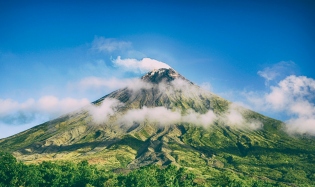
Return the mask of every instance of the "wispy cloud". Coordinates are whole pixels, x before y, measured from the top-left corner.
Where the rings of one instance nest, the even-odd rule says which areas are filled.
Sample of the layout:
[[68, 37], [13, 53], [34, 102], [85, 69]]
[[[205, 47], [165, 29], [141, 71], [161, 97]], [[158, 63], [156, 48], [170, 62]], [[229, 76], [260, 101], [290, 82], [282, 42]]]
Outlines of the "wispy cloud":
[[296, 66], [294, 62], [292, 61], [282, 61], [278, 63], [277, 63], [270, 67], [267, 67], [262, 70], [256, 73], [265, 79], [265, 84], [269, 86], [269, 82], [274, 80], [279, 77], [282, 77], [286, 75], [290, 75], [294, 73], [295, 70], [296, 72]]
[[78, 108], [82, 107], [90, 103], [87, 99], [62, 98], [62, 99], [58, 98], [55, 96], [43, 96], [37, 100], [31, 98], [24, 102], [20, 102], [10, 99], [0, 99], [0, 106], [2, 106], [0, 110], [0, 117], [3, 117], [16, 113], [37, 112], [45, 114], [49, 114], [50, 116], [55, 117], [74, 110]]
[[121, 41], [113, 38], [95, 37], [95, 38], [92, 43], [92, 49], [97, 51], [100, 52], [112, 52], [120, 50], [124, 50], [130, 48], [131, 48], [132, 44], [131, 42]]
[[23, 102], [19, 102], [11, 99], [0, 99], [0, 125], [1, 129], [10, 129], [5, 126], [17, 126], [9, 131], [4, 132], [3, 130], [1, 133], [3, 138], [4, 137], [20, 131], [26, 129], [23, 127], [28, 127], [32, 125], [37, 125], [46, 121], [47, 120], [52, 119], [87, 105], [90, 103], [87, 99], [61, 98], [61, 99], [55, 96], [51, 96], [43, 96], [36, 100], [32, 98], [27, 100]]
[[111, 116], [113, 116], [117, 111], [119, 107], [123, 106], [123, 102], [122, 104], [119, 100], [110, 98], [106, 98], [105, 101], [104, 99], [100, 105], [95, 105], [91, 104], [87, 109], [95, 123], [97, 124], [101, 124], [107, 122]]
[[248, 119], [245, 118], [243, 112], [244, 109], [240, 107], [235, 105], [231, 105], [228, 111], [222, 115], [218, 115], [213, 112], [213, 110], [209, 110], [205, 113], [198, 113], [193, 110], [189, 110], [183, 111], [178, 108], [172, 109], [167, 108], [163, 106], [153, 107], [148, 107], [144, 106], [143, 108], [135, 109], [130, 109], [123, 113], [116, 113], [120, 107], [124, 107], [124, 104], [117, 100], [112, 98], [106, 98], [101, 105], [97, 106], [92, 106], [88, 108], [88, 110], [93, 119], [96, 124], [101, 124], [106, 125], [111, 116], [117, 116], [117, 121], [113, 122], [118, 125], [124, 125], [131, 126], [135, 123], [142, 123], [146, 122], [158, 124], [162, 126], [182, 123], [186, 123], [193, 124], [199, 126], [208, 127], [214, 124], [215, 121], [219, 121], [223, 122], [223, 125], [230, 126], [237, 128], [243, 128], [255, 130], [261, 128], [263, 124], [260, 121]]
[[133, 59], [129, 58], [123, 59], [122, 60], [120, 56], [118, 56], [117, 59], [114, 59], [113, 62], [116, 66], [122, 68], [127, 71], [129, 71], [137, 73], [145, 73], [152, 70], [162, 68], [170, 68], [170, 66], [165, 63], [154, 59], [148, 58], [144, 58], [141, 60]]
[[221, 117], [222, 122], [223, 121], [230, 126], [232, 126], [240, 128], [248, 128], [253, 130], [260, 129], [263, 125], [261, 121], [250, 119], [246, 119], [244, 115], [245, 111], [245, 109], [239, 105], [235, 104], [231, 104], [229, 107], [228, 111]]
[[[187, 111], [184, 115], [181, 110], [172, 110], [165, 107], [154, 107], [150, 108], [148, 107], [144, 107], [140, 109], [131, 109], [126, 112], [119, 117], [117, 123], [120, 125], [126, 125], [130, 126], [136, 123], [141, 123], [146, 122], [155, 123], [163, 126], [168, 125], [182, 123], [191, 123], [197, 125], [205, 126], [206, 127], [212, 125], [217, 118], [217, 116], [210, 109], [207, 113], [203, 114], [198, 113], [192, 110]], [[102, 112], [102, 116], [106, 116], [107, 112], [99, 111]], [[95, 115], [94, 111], [89, 111], [92, 112], [92, 116], [96, 116]], [[97, 121], [101, 118], [96, 118], [96, 121], [100, 122], [102, 121]], [[110, 104], [108, 108], [112, 108]], [[102, 118], [106, 120], [109, 118]], [[106, 105], [107, 101], [103, 104]], [[103, 121], [104, 124], [107, 121]], [[117, 103], [119, 102], [114, 102]]]

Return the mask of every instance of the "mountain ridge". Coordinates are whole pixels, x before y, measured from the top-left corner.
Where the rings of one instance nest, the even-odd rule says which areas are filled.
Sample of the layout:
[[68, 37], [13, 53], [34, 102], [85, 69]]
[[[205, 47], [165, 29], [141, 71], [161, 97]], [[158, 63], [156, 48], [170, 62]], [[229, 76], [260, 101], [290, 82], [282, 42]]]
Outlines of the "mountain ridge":
[[[282, 172], [276, 165], [290, 166], [290, 162], [294, 162], [299, 169], [306, 167], [307, 176], [312, 176], [315, 154], [314, 138], [305, 136], [290, 136], [284, 130], [284, 124], [280, 121], [266, 117], [253, 111], [240, 107], [216, 95], [202, 89], [185, 78], [172, 69], [159, 69], [146, 74], [136, 82], [128, 87], [117, 90], [95, 101], [89, 106], [47, 122], [10, 137], [0, 140], [0, 146], [6, 151], [12, 152], [19, 160], [29, 163], [35, 163], [44, 161], [73, 160], [87, 160], [91, 163], [103, 164], [107, 169], [127, 168], [134, 169], [144, 166], [154, 164], [164, 166], [171, 164], [188, 168], [197, 174], [209, 180], [222, 170], [230, 170], [246, 175], [250, 173], [259, 174], [276, 181], [289, 181]], [[311, 184], [311, 177], [306, 177], [307, 183]], [[280, 158], [272, 161], [272, 157]], [[252, 164], [251, 168], [246, 164]]]

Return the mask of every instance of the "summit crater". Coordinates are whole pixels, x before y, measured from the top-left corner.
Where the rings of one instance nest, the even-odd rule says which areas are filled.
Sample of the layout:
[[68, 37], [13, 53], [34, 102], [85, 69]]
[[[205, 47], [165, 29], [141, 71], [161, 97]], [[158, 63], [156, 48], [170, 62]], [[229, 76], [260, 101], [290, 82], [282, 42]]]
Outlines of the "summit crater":
[[178, 73], [178, 72], [171, 68], [159, 68], [161, 69], [156, 69], [152, 71], [148, 72], [148, 73], [141, 77], [141, 80], [152, 83], [157, 84], [158, 84], [164, 81], [165, 82], [170, 82], [176, 79], [188, 80], [184, 77]]

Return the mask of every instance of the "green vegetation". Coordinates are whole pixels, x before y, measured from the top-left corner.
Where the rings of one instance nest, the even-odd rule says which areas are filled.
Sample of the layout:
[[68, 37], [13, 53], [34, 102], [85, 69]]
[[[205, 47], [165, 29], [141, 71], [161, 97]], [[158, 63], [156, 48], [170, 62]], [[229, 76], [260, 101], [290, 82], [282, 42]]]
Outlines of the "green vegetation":
[[[21, 162], [18, 162], [10, 153], [0, 152], [0, 187], [13, 186], [52, 187], [57, 186], [65, 186], [69, 187], [73, 186], [77, 187], [106, 186], [128, 186], [132, 187], [141, 186], [159, 186], [179, 187], [198, 186], [238, 186], [242, 187], [247, 186], [254, 186], [258, 187], [267, 186], [292, 186], [288, 183], [286, 184], [277, 182], [263, 178], [252, 177], [238, 174], [231, 170], [224, 170], [215, 178], [211, 180], [206, 180], [201, 178], [197, 178], [196, 175], [188, 171], [182, 167], [179, 168], [173, 165], [162, 168], [155, 165], [148, 166], [134, 170], [117, 169], [113, 171], [107, 171], [100, 166], [90, 165], [87, 161], [83, 161], [76, 163], [68, 161], [64, 162], [47, 162], [45, 161], [39, 164], [33, 164], [27, 165]], [[292, 174], [288, 173], [287, 172], [288, 178], [301, 176], [302, 175], [292, 172]]]
[[181, 168], [171, 165], [163, 169], [154, 165], [129, 172], [126, 174], [111, 171], [107, 171], [95, 165], [90, 165], [86, 160], [78, 163], [70, 162], [43, 162], [39, 164], [33, 164], [27, 165], [17, 161], [11, 154], [2, 152], [0, 154], [0, 187], [12, 186], [55, 187], [65, 186], [69, 187], [73, 186], [77, 187], [106, 186], [175, 186], [194, 186], [198, 185], [194, 182], [195, 176]]
[[[88, 142], [84, 142], [84, 138], [77, 143], [67, 146], [60, 146], [50, 145], [36, 149], [36, 145], [43, 145], [36, 142], [31, 148], [34, 152], [27, 152], [29, 149], [21, 150], [22, 156], [14, 152], [18, 159], [25, 162], [19, 162], [9, 154], [2, 154], [0, 164], [0, 179], [2, 186], [77, 186], [81, 184], [93, 186], [126, 186], [130, 184], [141, 186], [148, 181], [148, 186], [168, 186], [157, 179], [161, 172], [165, 172], [168, 167], [179, 166], [174, 171], [183, 170], [185, 174], [193, 176], [193, 180], [185, 181], [191, 185], [200, 186], [315, 186], [315, 138], [304, 136], [291, 136], [280, 130], [282, 123], [254, 113], [253, 116], [264, 123], [264, 128], [254, 131], [243, 130], [218, 124], [206, 128], [190, 124], [181, 124], [160, 128], [155, 127], [154, 124], [140, 124], [137, 128], [122, 136], [118, 136], [113, 139], [99, 141], [98, 139], [112, 130], [91, 127], [83, 137], [87, 136]], [[91, 178], [83, 179], [87, 182], [77, 182], [84, 173]], [[177, 179], [173, 186], [182, 186], [181, 180]], [[149, 137], [142, 136], [145, 131]], [[163, 165], [164, 169], [154, 165]], [[38, 154], [42, 149], [45, 154]], [[36, 160], [37, 154], [41, 159]], [[143, 178], [151, 179], [146, 182]], [[137, 138], [138, 133], [142, 138]], [[75, 129], [70, 125], [69, 129]], [[69, 162], [71, 160], [77, 163]], [[88, 161], [90, 165], [84, 160]]]
[[1, 151], [12, 153], [15, 157], [7, 153], [0, 153], [0, 186], [243, 186], [315, 186], [315, 138], [307, 135], [290, 135], [286, 133], [282, 122], [245, 109], [241, 109], [245, 122], [261, 122], [261, 128], [253, 130], [246, 126], [237, 127], [230, 122], [218, 119], [207, 127], [196, 124], [180, 122], [162, 125], [148, 120], [139, 123], [135, 123], [131, 126], [117, 123], [120, 116], [131, 109], [162, 106], [172, 110], [180, 109], [184, 115], [192, 110], [201, 114], [211, 110], [218, 116], [224, 117], [231, 103], [210, 93], [198, 90], [195, 86], [187, 92], [181, 90], [173, 89], [167, 89], [161, 92], [155, 89], [143, 89], [137, 92], [126, 89], [116, 91], [93, 103], [99, 106], [104, 98], [114, 98], [123, 102], [124, 106], [118, 109], [117, 113], [103, 124], [95, 124], [87, 111], [77, 111], [37, 126], [13, 136], [0, 140]]

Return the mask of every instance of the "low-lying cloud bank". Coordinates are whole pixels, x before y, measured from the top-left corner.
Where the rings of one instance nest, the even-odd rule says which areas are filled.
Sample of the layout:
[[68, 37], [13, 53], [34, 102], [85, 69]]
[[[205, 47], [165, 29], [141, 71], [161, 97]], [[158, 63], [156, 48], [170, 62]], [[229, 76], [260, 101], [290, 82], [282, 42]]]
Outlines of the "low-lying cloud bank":
[[263, 125], [261, 121], [250, 119], [245, 119], [244, 115], [245, 111], [245, 109], [235, 104], [231, 104], [229, 107], [228, 111], [222, 116], [224, 117], [220, 119], [230, 126], [232, 126], [242, 128], [247, 128], [255, 130], [263, 127]]
[[221, 121], [224, 125], [239, 128], [256, 130], [262, 128], [262, 123], [258, 121], [249, 120], [244, 118], [243, 112], [244, 109], [239, 106], [235, 105], [231, 105], [229, 109], [225, 114], [221, 115], [216, 114], [211, 110], [206, 111], [208, 112], [202, 114], [194, 111], [192, 109], [184, 112], [179, 109], [172, 110], [165, 107], [156, 107], [150, 108], [145, 106], [140, 109], [129, 109], [128, 111], [121, 113], [116, 113], [124, 104], [117, 100], [112, 98], [107, 98], [98, 106], [94, 105], [88, 108], [88, 111], [92, 117], [95, 123], [100, 125], [109, 123], [110, 117], [115, 116], [117, 117], [117, 121], [113, 122], [114, 124], [131, 126], [135, 123], [140, 123], [147, 122], [154, 123], [158, 124], [162, 126], [181, 123], [187, 123], [194, 124], [200, 126], [207, 127], [214, 124], [217, 121]]
[[91, 104], [91, 105], [87, 107], [88, 112], [89, 112], [93, 119], [95, 123], [100, 124], [105, 122], [109, 120], [110, 116], [114, 116], [116, 112], [117, 112], [119, 107], [123, 106], [123, 103], [116, 99], [112, 99], [106, 98], [99, 106]]
[[88, 105], [90, 102], [86, 99], [63, 98], [61, 99], [54, 96], [44, 96], [36, 100], [31, 98], [23, 102], [19, 102], [11, 99], [0, 99], [0, 127], [1, 131], [0, 134], [0, 139], [14, 134], [26, 129], [62, 115]]
[[[187, 123], [194, 124], [206, 127], [213, 125], [215, 121], [219, 121], [228, 126], [232, 126], [238, 128], [245, 128], [255, 130], [261, 128], [263, 124], [259, 121], [250, 119], [245, 119], [244, 113], [246, 112], [245, 109], [235, 104], [231, 104], [226, 112], [222, 115], [217, 115], [211, 109], [204, 113], [199, 113], [191, 109], [186, 111], [182, 111], [178, 108], [172, 110], [165, 107], [156, 107], [150, 108], [145, 106], [140, 109], [131, 109], [117, 115], [118, 109], [124, 107], [124, 104], [113, 98], [107, 98], [98, 106], [92, 105], [88, 110], [93, 119], [96, 124], [106, 124], [111, 116], [117, 116], [118, 121], [115, 121], [120, 125], [127, 125], [131, 126], [135, 123], [150, 122], [156, 123], [162, 125], [166, 125], [182, 123]], [[181, 97], [199, 100], [200, 96], [209, 97], [213, 96], [209, 92], [183, 79], [176, 79], [171, 82], [162, 82], [158, 85], [149, 83], [138, 79], [127, 83], [127, 87], [136, 95], [142, 89], [156, 89], [157, 95], [160, 93], [166, 93], [173, 96], [179, 93]]]
[[177, 110], [178, 111], [173, 111], [164, 107], [158, 107], [150, 108], [144, 107], [141, 109], [134, 109], [130, 110], [119, 119], [119, 124], [122, 124], [131, 125], [134, 123], [141, 123], [146, 121], [160, 124], [161, 125], [167, 125], [181, 123], [192, 123], [197, 125], [201, 125], [206, 127], [212, 124], [216, 119], [217, 118], [213, 111], [208, 111], [207, 113], [203, 114], [197, 113], [192, 110], [189, 111], [185, 114], [181, 114], [181, 111]]
[[90, 103], [87, 99], [61, 98], [63, 99], [58, 98], [55, 96], [44, 96], [36, 100], [31, 98], [24, 102], [20, 102], [10, 99], [0, 99], [0, 118], [14, 114], [19, 113], [39, 112], [40, 113], [49, 114], [54, 117], [58, 115], [61, 115], [79, 108], [89, 104]]

